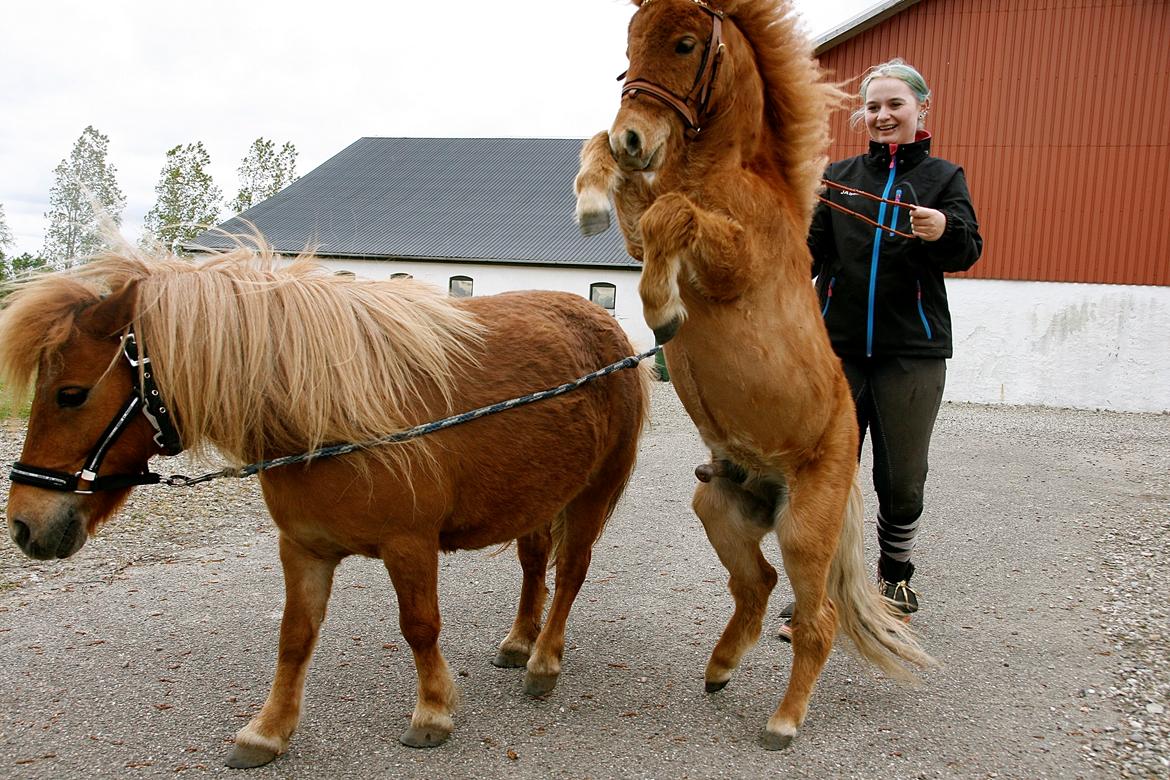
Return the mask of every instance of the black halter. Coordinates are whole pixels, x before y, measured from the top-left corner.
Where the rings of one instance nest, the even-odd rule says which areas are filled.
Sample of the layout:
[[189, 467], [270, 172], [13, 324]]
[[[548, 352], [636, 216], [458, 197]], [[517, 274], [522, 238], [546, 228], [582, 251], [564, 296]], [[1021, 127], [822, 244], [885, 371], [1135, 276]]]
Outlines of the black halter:
[[101, 464], [111, 447], [132, 421], [136, 411], [141, 411], [155, 431], [154, 440], [167, 456], [182, 452], [181, 439], [163, 402], [151, 370], [150, 360], [144, 349], [140, 352], [132, 327], [123, 340], [122, 353], [131, 366], [134, 386], [129, 397], [91, 450], [82, 469], [74, 474], [47, 469], [18, 462], [13, 465], [9, 476], [12, 482], [58, 491], [85, 494], [106, 490], [116, 490], [138, 485], [159, 483], [162, 479], [160, 475], [148, 472], [133, 474], [98, 476]]

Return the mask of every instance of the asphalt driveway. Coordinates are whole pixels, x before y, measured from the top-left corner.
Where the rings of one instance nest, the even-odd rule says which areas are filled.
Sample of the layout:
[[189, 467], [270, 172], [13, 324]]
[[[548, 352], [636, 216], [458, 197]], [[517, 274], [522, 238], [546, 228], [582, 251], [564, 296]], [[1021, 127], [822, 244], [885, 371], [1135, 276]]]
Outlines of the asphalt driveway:
[[[1170, 575], [1170, 417], [944, 404], [934, 443], [926, 520], [916, 558], [923, 610], [913, 623], [942, 667], [925, 673], [920, 688], [907, 688], [876, 676], [839, 645], [826, 666], [797, 743], [781, 754], [758, 749], [755, 736], [778, 702], [790, 667], [791, 650], [769, 631], [722, 693], [703, 693], [703, 665], [732, 608], [724, 574], [689, 507], [693, 467], [707, 456], [667, 383], [654, 386], [654, 415], [631, 487], [596, 550], [591, 572], [569, 622], [563, 676], [551, 696], [535, 701], [522, 693], [523, 670], [497, 670], [489, 662], [510, 624], [520, 580], [514, 553], [466, 552], [443, 558], [441, 588], [444, 624], [441, 643], [463, 695], [455, 733], [441, 748], [419, 751], [398, 745], [415, 699], [411, 653], [398, 632], [396, 601], [381, 562], [351, 559], [339, 568], [327, 623], [309, 675], [304, 718], [287, 754], [246, 776], [258, 778], [685, 778], [788, 777], [925, 778], [1162, 776], [1170, 774], [1170, 619]], [[26, 561], [7, 539], [0, 539], [0, 776], [18, 778], [162, 777], [231, 773], [222, 765], [234, 733], [262, 704], [271, 679], [283, 595], [274, 531], [253, 482], [213, 484], [190, 490], [141, 488], [120, 515], [72, 560], [47, 563]], [[23, 431], [11, 425], [0, 433], [0, 458], [15, 461]], [[790, 595], [783, 579], [771, 602], [777, 610]], [[779, 560], [774, 541], [766, 540], [768, 557]]]

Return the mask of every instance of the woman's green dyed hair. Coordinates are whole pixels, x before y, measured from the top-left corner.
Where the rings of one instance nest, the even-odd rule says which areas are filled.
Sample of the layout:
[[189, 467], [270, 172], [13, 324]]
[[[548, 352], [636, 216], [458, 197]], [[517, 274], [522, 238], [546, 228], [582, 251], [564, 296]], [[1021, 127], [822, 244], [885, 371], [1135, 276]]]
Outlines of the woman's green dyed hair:
[[[855, 126], [864, 120], [868, 86], [875, 78], [893, 78], [901, 81], [906, 84], [920, 104], [924, 104], [932, 94], [922, 74], [915, 68], [900, 58], [895, 58], [886, 62], [873, 66], [862, 79], [859, 90], [859, 96], [861, 105], [851, 116], [851, 124]], [[924, 125], [920, 118], [919, 127]]]

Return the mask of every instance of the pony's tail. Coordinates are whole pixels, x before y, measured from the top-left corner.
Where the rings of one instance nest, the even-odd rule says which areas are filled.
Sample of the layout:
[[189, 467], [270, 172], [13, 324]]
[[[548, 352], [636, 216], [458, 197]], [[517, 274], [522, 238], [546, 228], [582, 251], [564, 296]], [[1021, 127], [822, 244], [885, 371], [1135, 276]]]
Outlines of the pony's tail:
[[891, 677], [907, 682], [915, 682], [917, 677], [898, 660], [911, 663], [921, 667], [936, 666], [937, 662], [920, 647], [911, 629], [893, 613], [867, 575], [864, 551], [863, 522], [864, 510], [860, 484], [856, 476], [850, 492], [843, 526], [836, 553], [830, 567], [828, 589], [830, 597], [836, 606], [839, 630], [848, 636], [861, 656]]

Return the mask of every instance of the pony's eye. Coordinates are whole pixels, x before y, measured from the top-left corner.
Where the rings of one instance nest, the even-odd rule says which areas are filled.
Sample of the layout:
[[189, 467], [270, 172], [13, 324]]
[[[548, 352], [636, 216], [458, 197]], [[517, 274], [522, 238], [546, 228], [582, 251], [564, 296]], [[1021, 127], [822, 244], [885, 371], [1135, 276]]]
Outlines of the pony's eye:
[[57, 393], [57, 402], [60, 407], [69, 408], [81, 406], [87, 399], [89, 390], [87, 388], [70, 386], [59, 389]]
[[676, 53], [681, 54], [690, 54], [694, 49], [697, 42], [694, 38], [687, 36], [677, 42], [675, 48]]

